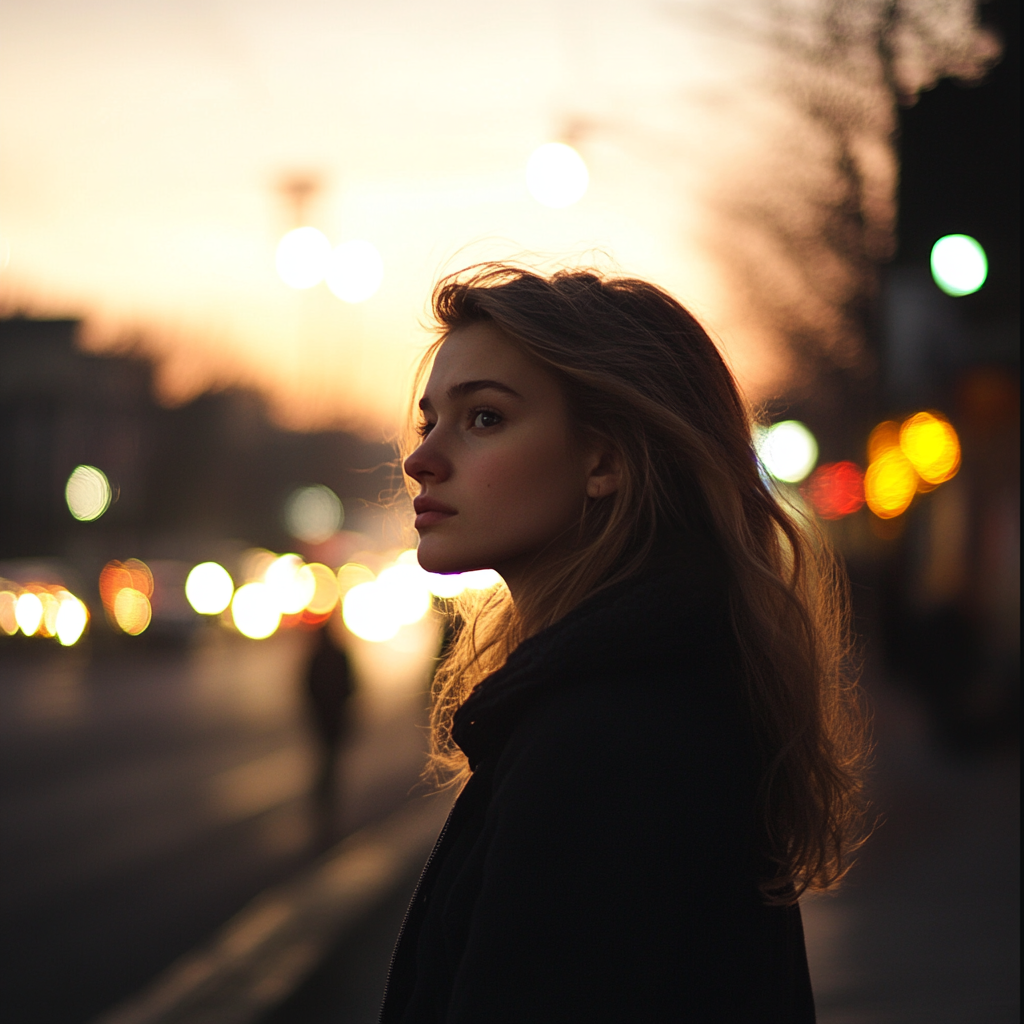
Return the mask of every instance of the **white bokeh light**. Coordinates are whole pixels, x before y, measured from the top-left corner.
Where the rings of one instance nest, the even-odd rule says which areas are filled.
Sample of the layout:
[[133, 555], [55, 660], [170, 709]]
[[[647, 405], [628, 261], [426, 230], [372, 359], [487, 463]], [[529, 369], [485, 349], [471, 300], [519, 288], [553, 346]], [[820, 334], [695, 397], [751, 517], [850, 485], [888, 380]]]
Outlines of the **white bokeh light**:
[[234, 589], [232, 578], [225, 568], [215, 562], [205, 562], [195, 566], [189, 573], [185, 585], [185, 593], [191, 607], [199, 614], [212, 615], [221, 614], [231, 602]]
[[431, 592], [428, 587], [425, 573], [417, 566], [398, 563], [382, 571], [375, 585], [386, 592], [391, 613], [397, 622], [404, 625], [418, 621], [429, 611], [431, 604]]
[[240, 633], [251, 639], [265, 639], [276, 631], [280, 622], [280, 612], [274, 595], [266, 583], [254, 582], [242, 586], [235, 592], [231, 605], [233, 622]]
[[80, 521], [94, 521], [104, 514], [109, 507], [112, 499], [112, 490], [105, 474], [99, 468], [89, 465], [79, 465], [73, 470], [68, 479], [65, 490], [65, 496], [68, 508], [74, 518]]
[[943, 291], [952, 296], [959, 297], [972, 294], [981, 288], [988, 276], [988, 261], [983, 247], [972, 237], [962, 234], [942, 236], [933, 246], [930, 257], [930, 265], [934, 280]]
[[20, 595], [15, 606], [15, 615], [17, 623], [22, 632], [26, 636], [31, 636], [36, 633], [43, 619], [44, 608], [39, 596], [31, 592], [27, 592]]
[[333, 535], [342, 526], [344, 515], [342, 503], [331, 489], [323, 485], [313, 485], [296, 489], [288, 498], [285, 507], [285, 523], [292, 536], [311, 544], [321, 543]]
[[585, 163], [577, 151], [564, 143], [548, 143], [539, 147], [531, 154], [526, 167], [526, 181], [529, 192], [540, 204], [553, 208], [563, 208], [578, 202], [586, 192], [589, 184], [589, 174]]
[[83, 601], [66, 592], [60, 595], [60, 603], [55, 622], [55, 635], [62, 646], [73, 646], [81, 636], [88, 622], [88, 611]]
[[303, 611], [315, 594], [317, 585], [315, 576], [301, 558], [294, 554], [283, 554], [272, 563], [265, 572], [265, 583], [277, 604], [278, 609], [282, 614], [294, 615]]
[[333, 294], [347, 303], [358, 304], [370, 298], [380, 289], [384, 274], [383, 260], [379, 252], [369, 241], [352, 240], [341, 244], [330, 254], [325, 271], [325, 280]]
[[804, 479], [813, 469], [817, 461], [818, 447], [815, 437], [803, 423], [795, 420], [787, 420], [774, 424], [765, 430], [757, 430], [755, 437], [755, 444], [760, 461], [769, 474], [777, 480], [788, 483], [796, 483]]
[[323, 280], [331, 254], [331, 245], [326, 236], [315, 227], [305, 226], [291, 230], [281, 238], [276, 251], [276, 268], [281, 279], [290, 287], [297, 289], [309, 289]]
[[358, 584], [345, 595], [342, 606], [343, 619], [346, 626], [351, 632], [362, 639], [372, 642], [382, 642], [393, 638], [402, 625], [392, 613], [391, 598], [387, 588], [381, 587], [375, 581]]

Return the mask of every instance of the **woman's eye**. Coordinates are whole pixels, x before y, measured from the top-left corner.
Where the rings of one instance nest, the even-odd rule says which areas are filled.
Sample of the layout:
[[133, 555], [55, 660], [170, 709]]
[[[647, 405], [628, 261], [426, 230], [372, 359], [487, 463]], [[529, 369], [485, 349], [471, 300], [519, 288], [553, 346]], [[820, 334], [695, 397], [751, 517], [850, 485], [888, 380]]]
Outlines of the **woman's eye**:
[[502, 417], [496, 412], [485, 410], [480, 410], [473, 415], [472, 426], [475, 428], [486, 428], [496, 426], [502, 421]]
[[430, 432], [434, 424], [427, 421], [424, 421], [418, 425], [417, 432], [420, 437], [426, 437]]

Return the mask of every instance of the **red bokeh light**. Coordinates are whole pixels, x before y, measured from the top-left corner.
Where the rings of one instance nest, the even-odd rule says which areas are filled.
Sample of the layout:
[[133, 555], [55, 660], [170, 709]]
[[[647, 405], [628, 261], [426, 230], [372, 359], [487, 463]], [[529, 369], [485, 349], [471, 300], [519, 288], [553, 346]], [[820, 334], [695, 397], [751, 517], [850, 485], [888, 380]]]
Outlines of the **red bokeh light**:
[[863, 471], [854, 462], [826, 463], [818, 467], [801, 490], [821, 518], [831, 520], [842, 518], [859, 510], [865, 504], [864, 479]]

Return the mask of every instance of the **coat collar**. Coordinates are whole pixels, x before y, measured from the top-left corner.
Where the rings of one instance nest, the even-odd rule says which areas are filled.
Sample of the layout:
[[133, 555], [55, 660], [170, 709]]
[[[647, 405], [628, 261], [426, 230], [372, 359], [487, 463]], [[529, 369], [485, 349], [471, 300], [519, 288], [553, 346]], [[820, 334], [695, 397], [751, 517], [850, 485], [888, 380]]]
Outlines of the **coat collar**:
[[646, 570], [585, 600], [565, 617], [519, 645], [502, 668], [480, 682], [454, 716], [452, 736], [475, 770], [482, 760], [498, 755], [521, 717], [536, 700], [560, 687], [620, 679], [625, 686], [653, 670], [692, 662], [728, 619], [727, 574], [721, 558], [707, 548], [655, 559]]

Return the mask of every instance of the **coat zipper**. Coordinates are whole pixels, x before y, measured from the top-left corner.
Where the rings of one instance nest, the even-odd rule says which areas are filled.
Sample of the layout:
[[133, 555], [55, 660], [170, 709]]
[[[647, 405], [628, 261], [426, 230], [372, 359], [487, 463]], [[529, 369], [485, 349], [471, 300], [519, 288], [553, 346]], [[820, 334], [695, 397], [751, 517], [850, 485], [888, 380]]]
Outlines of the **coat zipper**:
[[418, 879], [414, 892], [405, 913], [391, 956], [387, 973], [380, 1013], [378, 1017], [378, 1024], [382, 1024], [387, 997], [391, 984], [392, 976], [399, 948], [405, 933], [411, 912], [419, 897], [427, 873], [433, 862], [447, 832], [455, 809], [453, 805], [439, 834]]

